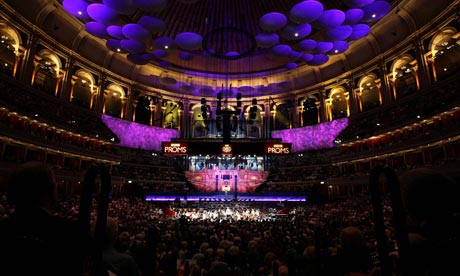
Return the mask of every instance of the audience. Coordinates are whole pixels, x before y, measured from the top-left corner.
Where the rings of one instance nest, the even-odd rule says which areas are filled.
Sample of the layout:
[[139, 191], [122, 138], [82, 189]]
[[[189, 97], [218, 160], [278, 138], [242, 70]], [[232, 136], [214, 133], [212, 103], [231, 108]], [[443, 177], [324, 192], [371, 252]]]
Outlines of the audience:
[[77, 225], [52, 215], [52, 208], [54, 203], [56, 188], [53, 174], [49, 167], [41, 163], [31, 162], [22, 165], [12, 173], [9, 182], [9, 193], [8, 197], [14, 205], [14, 212], [7, 218], [0, 222], [0, 242], [1, 246], [0, 257], [0, 275], [80, 275], [91, 271], [89, 264], [94, 253], [92, 248], [93, 244], [90, 239], [89, 235], [85, 235]]
[[[102, 255], [104, 263], [109, 271], [117, 276], [130, 275], [152, 276], [161, 275], [257, 275], [323, 275], [328, 276], [379, 275], [379, 266], [374, 263], [375, 241], [371, 207], [368, 196], [356, 196], [352, 198], [331, 201], [321, 204], [301, 203], [291, 206], [287, 217], [264, 219], [227, 215], [238, 213], [262, 217], [271, 212], [275, 213], [286, 206], [245, 202], [222, 202], [220, 208], [223, 215], [217, 219], [202, 214], [216, 208], [215, 202], [201, 202], [199, 206], [188, 203], [179, 205], [166, 206], [131, 198], [113, 198], [109, 204], [106, 240]], [[1, 201], [0, 237], [2, 246], [1, 267], [2, 275], [20, 275], [24, 272], [51, 275], [81, 275], [86, 257], [91, 255], [90, 238], [82, 234], [75, 223], [78, 213], [78, 198], [72, 198], [53, 204], [55, 187], [52, 174], [46, 166], [36, 163], [27, 163], [11, 174], [9, 198], [11, 203]], [[454, 250], [459, 248], [458, 236], [460, 232], [458, 197], [460, 193], [457, 184], [445, 177], [428, 169], [416, 169], [401, 176], [402, 197], [407, 214], [411, 249], [405, 262], [411, 276], [426, 275], [447, 275], [447, 269], [453, 269], [460, 254]], [[388, 203], [385, 202], [384, 211], [385, 219], [388, 224], [388, 239], [391, 244], [395, 239], [391, 224]], [[400, 264], [393, 269], [399, 273]], [[96, 214], [92, 213], [92, 219], [96, 219]], [[34, 265], [23, 266], [23, 262]]]

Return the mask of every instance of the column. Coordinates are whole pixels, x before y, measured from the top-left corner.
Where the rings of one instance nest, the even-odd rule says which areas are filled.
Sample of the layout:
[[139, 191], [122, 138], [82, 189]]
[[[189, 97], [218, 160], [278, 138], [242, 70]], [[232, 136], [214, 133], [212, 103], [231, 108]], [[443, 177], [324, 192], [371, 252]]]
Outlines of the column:
[[379, 77], [381, 81], [380, 94], [381, 92], [382, 101], [382, 105], [386, 105], [390, 104], [392, 100], [391, 96], [392, 90], [394, 86], [390, 86], [388, 75], [385, 64], [383, 60], [381, 60], [379, 66]]
[[35, 58], [36, 50], [38, 39], [37, 34], [33, 33], [32, 33], [29, 38], [27, 42], [25, 57], [23, 61], [24, 63], [22, 73], [19, 79], [24, 83], [29, 83], [29, 81], [31, 81], [35, 68], [34, 60]]
[[65, 100], [70, 99], [71, 90], [73, 89], [73, 85], [74, 83], [72, 81], [73, 77], [74, 63], [74, 57], [72, 56], [71, 55], [68, 61], [68, 65], [65, 69], [65, 76], [63, 80], [62, 90], [60, 96], [59, 94], [59, 98]]
[[325, 122], [328, 120], [327, 111], [326, 101], [327, 99], [327, 93], [325, 90], [321, 89], [320, 92], [320, 106], [319, 110], [320, 120], [320, 124], [321, 122]]
[[261, 138], [271, 138], [270, 120], [271, 116], [270, 105], [270, 99], [266, 99], [264, 103], [264, 114], [262, 122], [263, 126], [263, 133]]
[[101, 113], [104, 113], [103, 108], [104, 110], [105, 98], [105, 86], [106, 78], [105, 74], [101, 74], [99, 78], [97, 91], [96, 92], [95, 103], [94, 110]]
[[429, 72], [428, 71], [427, 62], [425, 58], [424, 52], [423, 45], [419, 38], [415, 38], [417, 39], [414, 42], [414, 47], [417, 63], [417, 71], [416, 71], [420, 85], [419, 88], [420, 91], [427, 91], [430, 86]]

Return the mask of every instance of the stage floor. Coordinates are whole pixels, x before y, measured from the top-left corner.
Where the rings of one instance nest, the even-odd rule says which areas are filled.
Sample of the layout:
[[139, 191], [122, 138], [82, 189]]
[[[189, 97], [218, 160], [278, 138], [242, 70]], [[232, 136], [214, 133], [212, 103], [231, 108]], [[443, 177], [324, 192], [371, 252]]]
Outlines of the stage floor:
[[245, 193], [238, 193], [235, 197], [235, 194], [230, 192], [226, 194], [222, 193], [194, 194], [183, 195], [165, 194], [161, 194], [149, 195], [145, 197], [146, 201], [174, 201], [178, 200], [183, 201], [219, 201], [217, 202], [234, 201], [236, 197], [237, 201], [256, 202], [303, 202], [307, 200], [306, 195], [280, 194], [267, 194]]

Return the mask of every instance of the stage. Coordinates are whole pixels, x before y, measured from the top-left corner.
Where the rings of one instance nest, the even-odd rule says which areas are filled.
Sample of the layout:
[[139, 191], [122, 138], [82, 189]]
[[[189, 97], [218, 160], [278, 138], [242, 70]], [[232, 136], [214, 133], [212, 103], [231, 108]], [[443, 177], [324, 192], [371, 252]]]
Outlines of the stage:
[[236, 201], [247, 202], [304, 202], [307, 200], [306, 196], [299, 193], [237, 193], [236, 195], [232, 192], [228, 192], [226, 195], [223, 191], [218, 193], [192, 193], [182, 194], [160, 193], [151, 194], [146, 196], [145, 199], [147, 201], [166, 202], [171, 201], [186, 201], [195, 202], [199, 201], [214, 202], [232, 202]]

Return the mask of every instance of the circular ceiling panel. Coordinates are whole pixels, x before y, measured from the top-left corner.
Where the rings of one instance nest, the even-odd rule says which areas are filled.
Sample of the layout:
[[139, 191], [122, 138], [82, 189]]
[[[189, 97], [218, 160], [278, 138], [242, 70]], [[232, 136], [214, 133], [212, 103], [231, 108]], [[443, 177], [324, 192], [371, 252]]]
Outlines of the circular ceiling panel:
[[98, 37], [103, 38], [107, 37], [108, 35], [107, 31], [107, 27], [104, 23], [92, 21], [85, 24], [85, 29], [91, 34]]
[[142, 41], [142, 40], [146, 40], [151, 37], [151, 35], [149, 31], [144, 28], [139, 24], [130, 23], [132, 24], [127, 24], [122, 27], [122, 32], [124, 36], [130, 39]]
[[351, 25], [355, 24], [361, 21], [364, 15], [364, 11], [361, 9], [350, 9], [345, 12], [345, 19], [344, 24], [348, 24]]
[[298, 64], [293, 62], [289, 63], [288, 62], [285, 66], [286, 69], [291, 70], [292, 70], [298, 67]]
[[110, 39], [106, 41], [106, 47], [115, 52], [120, 53], [125, 53], [128, 52], [124, 50], [121, 45], [121, 40], [114, 39]]
[[179, 47], [185, 50], [197, 50], [201, 48], [202, 47], [202, 43], [203, 37], [200, 35], [195, 33], [189, 32], [183, 32], [185, 33], [181, 33], [176, 36], [175, 41], [178, 46]]
[[331, 42], [327, 42], [321, 41], [323, 42], [318, 42], [316, 47], [315, 50], [316, 52], [321, 53], [325, 53], [330, 51], [333, 47], [333, 43]]
[[324, 10], [322, 3], [315, 1], [304, 1], [297, 4], [292, 7], [289, 13], [289, 18], [292, 22], [300, 24], [301, 23], [306, 23], [311, 22], [319, 18], [322, 14]]
[[272, 12], [264, 15], [260, 18], [259, 24], [262, 30], [263, 30], [267, 32], [272, 32], [277, 31], [283, 28], [287, 23], [287, 19], [285, 15], [281, 13], [276, 12]]
[[347, 39], [352, 33], [352, 27], [348, 25], [342, 25], [335, 27], [326, 31], [326, 33], [325, 33], [327, 38], [332, 41], [338, 41]]
[[279, 43], [279, 37], [276, 33], [272, 33], [266, 34], [267, 33], [262, 33], [257, 35], [256, 35], [255, 39], [258, 46], [264, 48], [268, 48], [273, 46]]
[[87, 11], [88, 3], [82, 0], [64, 0], [62, 4], [65, 10], [72, 15], [80, 19], [85, 20], [89, 20], [92, 18], [88, 15]]
[[319, 28], [320, 29], [327, 29], [339, 26], [340, 25], [345, 21], [345, 14], [343, 11], [336, 9], [330, 9], [332, 10], [327, 10], [323, 13], [319, 19], [315, 21], [315, 27]]
[[329, 61], [329, 56], [324, 54], [315, 54], [314, 56], [313, 54], [313, 59], [306, 64], [317, 66], [327, 63], [328, 59]]
[[286, 57], [290, 55], [292, 51], [292, 48], [290, 46], [281, 44], [281, 45], [274, 46], [272, 49], [273, 54], [277, 55], [278, 56], [286, 56]]
[[125, 38], [122, 31], [122, 27], [117, 25], [112, 25], [107, 27], [107, 33], [112, 37], [117, 39], [121, 39]]
[[335, 41], [337, 42], [333, 42], [333, 48], [327, 53], [333, 55], [342, 53], [346, 51], [349, 47], [349, 43], [345, 41]]
[[380, 19], [386, 15], [391, 9], [391, 4], [385, 1], [376, 1], [372, 3], [363, 7], [364, 14], [363, 21], [368, 22], [372, 22]]
[[299, 42], [298, 46], [301, 50], [305, 51], [309, 51], [315, 49], [317, 45], [317, 42], [315, 40], [311, 39], [306, 39]]
[[162, 20], [158, 18], [152, 16], [144, 15], [139, 19], [138, 23], [146, 29], [153, 33], [157, 33], [163, 31], [166, 27], [166, 23]]
[[311, 33], [312, 29], [311, 25], [307, 23], [298, 25], [290, 23], [283, 28], [280, 33], [281, 37], [282, 37], [287, 40], [297, 40], [302, 39], [306, 37]]
[[98, 22], [104, 23], [108, 25], [117, 21], [118, 17], [118, 13], [116, 11], [109, 7], [103, 4], [97, 3], [92, 3], [94, 4], [90, 4], [87, 8], [87, 12], [90, 17], [94, 20]]
[[352, 26], [352, 33], [349, 37], [350, 40], [356, 40], [365, 37], [370, 31], [370, 27], [366, 24], [357, 24]]

